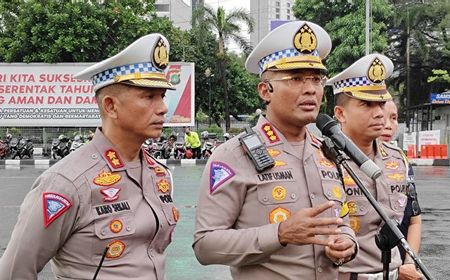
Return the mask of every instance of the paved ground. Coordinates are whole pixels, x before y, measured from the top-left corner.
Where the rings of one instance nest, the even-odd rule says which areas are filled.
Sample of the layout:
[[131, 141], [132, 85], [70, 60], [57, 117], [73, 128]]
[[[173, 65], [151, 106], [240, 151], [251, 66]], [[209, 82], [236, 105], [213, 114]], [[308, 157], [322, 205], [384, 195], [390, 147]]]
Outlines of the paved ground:
[[[449, 204], [450, 198], [450, 167], [446, 166], [415, 166], [419, 197], [423, 211], [423, 236], [421, 258], [436, 279], [449, 279], [450, 249], [450, 208]], [[203, 266], [198, 263], [194, 256], [191, 248], [194, 223], [195, 205], [197, 197], [198, 183], [203, 168], [200, 164], [195, 166], [170, 166], [174, 169], [176, 192], [175, 200], [180, 209], [181, 217], [175, 232], [174, 241], [168, 248], [167, 279], [230, 279], [228, 268], [224, 266]], [[14, 169], [0, 168], [0, 220], [3, 224], [0, 228], [0, 256], [4, 252], [19, 211], [19, 207], [26, 193], [37, 176], [45, 170], [31, 166], [21, 166]], [[39, 275], [39, 280], [53, 279], [50, 268], [46, 267]]]

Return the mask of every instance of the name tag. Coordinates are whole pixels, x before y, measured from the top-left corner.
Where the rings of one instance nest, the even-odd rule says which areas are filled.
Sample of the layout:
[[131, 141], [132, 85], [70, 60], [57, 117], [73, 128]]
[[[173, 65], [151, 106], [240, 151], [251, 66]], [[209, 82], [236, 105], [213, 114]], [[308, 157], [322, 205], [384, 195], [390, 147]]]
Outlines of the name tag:
[[98, 205], [93, 207], [93, 211], [95, 216], [105, 216], [112, 215], [112, 214], [124, 212], [131, 211], [131, 208], [129, 202], [125, 200], [125, 201], [116, 202], [116, 203]]

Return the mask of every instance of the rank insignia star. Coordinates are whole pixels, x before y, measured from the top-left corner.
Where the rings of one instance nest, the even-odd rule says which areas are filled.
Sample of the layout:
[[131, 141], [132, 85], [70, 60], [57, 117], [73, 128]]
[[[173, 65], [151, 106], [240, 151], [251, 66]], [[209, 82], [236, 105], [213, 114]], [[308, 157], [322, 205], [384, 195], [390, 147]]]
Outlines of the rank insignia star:
[[124, 167], [124, 163], [121, 160], [117, 152], [112, 149], [108, 149], [110, 150], [105, 151], [105, 155], [108, 162], [109, 162], [110, 166], [116, 169], [119, 168]]
[[261, 126], [264, 136], [265, 134], [270, 143], [274, 143], [280, 141], [279, 137], [278, 136], [275, 131], [269, 123], [266, 123]]

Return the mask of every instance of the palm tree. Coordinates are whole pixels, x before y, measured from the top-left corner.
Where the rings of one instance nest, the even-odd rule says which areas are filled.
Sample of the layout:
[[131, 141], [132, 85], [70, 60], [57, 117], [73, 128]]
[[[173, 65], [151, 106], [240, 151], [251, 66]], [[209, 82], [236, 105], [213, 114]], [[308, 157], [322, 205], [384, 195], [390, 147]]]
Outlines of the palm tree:
[[240, 34], [241, 30], [239, 23], [245, 24], [250, 34], [253, 30], [254, 23], [248, 12], [243, 9], [234, 9], [227, 14], [223, 7], [219, 6], [216, 12], [211, 7], [204, 6], [199, 8], [194, 12], [193, 19], [193, 26], [197, 25], [202, 26], [218, 35], [218, 51], [216, 55], [218, 61], [220, 78], [224, 93], [225, 120], [226, 124], [226, 131], [228, 131], [230, 127], [229, 111], [228, 86], [226, 75], [226, 51], [225, 43], [230, 39], [237, 43], [243, 50], [246, 55], [251, 51], [250, 43]]

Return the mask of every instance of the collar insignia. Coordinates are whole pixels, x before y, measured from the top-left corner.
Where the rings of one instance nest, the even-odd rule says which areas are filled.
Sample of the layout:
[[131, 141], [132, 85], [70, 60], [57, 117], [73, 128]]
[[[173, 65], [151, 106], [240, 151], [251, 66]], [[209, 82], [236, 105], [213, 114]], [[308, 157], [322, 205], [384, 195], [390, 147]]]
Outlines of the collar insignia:
[[266, 123], [261, 126], [261, 130], [262, 129], [264, 135], [266, 136], [270, 143], [274, 143], [280, 141], [280, 140], [277, 134], [273, 128], [269, 123]]
[[116, 169], [121, 168], [125, 166], [118, 154], [115, 150], [111, 149], [105, 151], [105, 154], [106, 158], [110, 165], [111, 166]]

